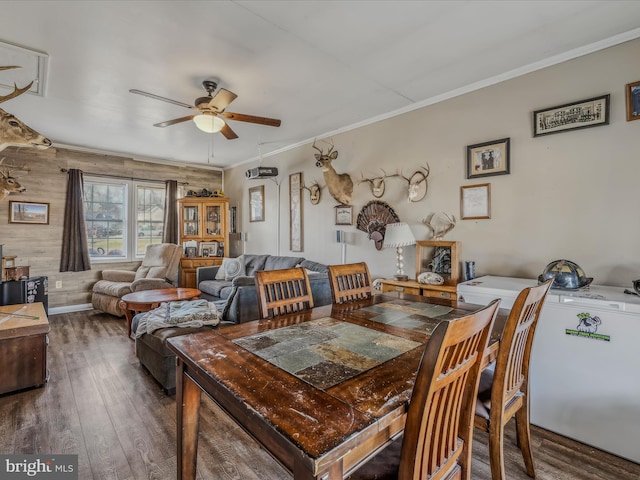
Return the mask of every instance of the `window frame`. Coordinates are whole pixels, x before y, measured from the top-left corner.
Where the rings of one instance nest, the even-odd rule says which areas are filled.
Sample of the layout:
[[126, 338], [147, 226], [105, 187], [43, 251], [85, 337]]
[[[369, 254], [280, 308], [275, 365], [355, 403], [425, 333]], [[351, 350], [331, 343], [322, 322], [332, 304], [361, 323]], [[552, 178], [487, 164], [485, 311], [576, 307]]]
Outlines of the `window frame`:
[[[126, 255], [117, 257], [99, 256], [89, 256], [91, 264], [96, 264], [125, 263], [139, 261], [144, 258], [144, 253], [137, 253], [138, 232], [137, 231], [138, 219], [137, 215], [139, 187], [165, 190], [158, 182], [113, 177], [85, 175], [84, 183], [108, 185], [117, 185], [125, 187], [124, 197], [123, 222], [122, 220], [123, 232], [123, 245], [126, 246]], [[165, 206], [163, 204], [163, 219]], [[89, 242], [89, 236], [86, 241]]]

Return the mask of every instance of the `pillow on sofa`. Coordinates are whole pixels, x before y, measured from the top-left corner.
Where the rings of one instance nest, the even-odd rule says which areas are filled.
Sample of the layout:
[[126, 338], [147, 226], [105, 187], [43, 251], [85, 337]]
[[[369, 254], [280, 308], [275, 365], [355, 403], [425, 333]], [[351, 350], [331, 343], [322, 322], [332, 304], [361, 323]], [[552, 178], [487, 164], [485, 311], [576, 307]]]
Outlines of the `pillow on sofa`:
[[223, 280], [230, 281], [237, 276], [244, 275], [245, 268], [244, 267], [244, 260], [243, 256], [240, 256], [236, 258], [223, 258], [223, 262], [216, 275], [215, 280]]
[[269, 256], [266, 261], [264, 266], [264, 270], [269, 270], [288, 269], [293, 268], [305, 259], [301, 257], [274, 256]]
[[326, 265], [316, 262], [305, 259], [296, 266], [305, 268], [308, 272], [317, 273], [328, 273], [328, 269]]

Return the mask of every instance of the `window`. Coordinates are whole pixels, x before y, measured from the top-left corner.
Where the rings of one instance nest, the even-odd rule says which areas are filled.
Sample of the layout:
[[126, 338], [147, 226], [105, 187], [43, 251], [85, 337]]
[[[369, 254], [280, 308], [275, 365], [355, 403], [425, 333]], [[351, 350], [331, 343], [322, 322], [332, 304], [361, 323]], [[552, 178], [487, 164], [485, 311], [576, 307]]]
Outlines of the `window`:
[[165, 189], [158, 185], [126, 180], [87, 178], [84, 183], [85, 222], [87, 230], [89, 254], [92, 261], [131, 261], [144, 257], [147, 244], [162, 243]]

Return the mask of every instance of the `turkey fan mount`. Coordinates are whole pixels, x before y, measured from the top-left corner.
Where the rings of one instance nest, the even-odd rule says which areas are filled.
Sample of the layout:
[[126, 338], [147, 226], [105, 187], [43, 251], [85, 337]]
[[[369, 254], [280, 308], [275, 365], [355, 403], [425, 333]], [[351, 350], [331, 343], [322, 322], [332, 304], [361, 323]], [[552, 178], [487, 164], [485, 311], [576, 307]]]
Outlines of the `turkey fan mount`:
[[382, 249], [387, 224], [400, 222], [400, 219], [391, 206], [384, 202], [375, 200], [367, 203], [361, 210], [357, 218], [357, 228], [362, 231], [368, 234], [368, 238], [374, 241], [375, 247], [378, 251]]

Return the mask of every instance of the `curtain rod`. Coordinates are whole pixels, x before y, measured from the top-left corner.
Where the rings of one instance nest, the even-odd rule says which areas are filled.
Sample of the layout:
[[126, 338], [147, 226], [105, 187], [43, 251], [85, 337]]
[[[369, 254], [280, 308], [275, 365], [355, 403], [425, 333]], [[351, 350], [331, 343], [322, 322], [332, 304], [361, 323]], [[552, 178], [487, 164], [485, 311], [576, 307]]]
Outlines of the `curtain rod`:
[[[121, 176], [109, 174], [94, 173], [86, 172], [82, 173], [91, 176], [102, 177], [119, 179], [123, 179], [135, 181], [142, 181], [154, 183], [164, 183], [164, 180], [153, 180], [141, 178]], [[63, 173], [68, 173], [70, 169], [62, 168], [59, 170]], [[189, 185], [189, 182], [178, 182], [179, 185]]]

